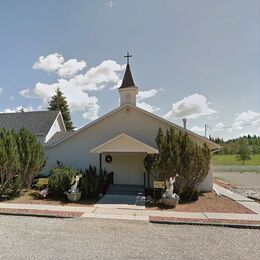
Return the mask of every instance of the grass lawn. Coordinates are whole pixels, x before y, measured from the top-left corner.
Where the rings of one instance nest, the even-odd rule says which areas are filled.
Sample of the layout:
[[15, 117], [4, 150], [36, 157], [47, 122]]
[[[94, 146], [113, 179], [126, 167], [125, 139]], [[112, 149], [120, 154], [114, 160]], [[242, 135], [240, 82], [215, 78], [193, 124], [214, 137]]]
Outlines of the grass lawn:
[[[236, 157], [236, 155], [214, 155], [213, 158], [213, 164], [214, 166], [218, 165], [227, 166], [240, 166], [242, 165], [242, 161], [238, 161]], [[260, 166], [260, 154], [253, 154], [255, 155], [251, 155], [251, 160], [247, 161], [246, 160], [244, 166]]]

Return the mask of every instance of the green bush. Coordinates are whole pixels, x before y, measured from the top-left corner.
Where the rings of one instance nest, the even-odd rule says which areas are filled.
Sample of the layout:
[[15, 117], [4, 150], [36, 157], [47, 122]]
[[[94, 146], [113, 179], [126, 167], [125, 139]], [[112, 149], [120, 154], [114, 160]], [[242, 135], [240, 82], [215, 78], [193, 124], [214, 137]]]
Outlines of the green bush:
[[80, 178], [79, 188], [82, 192], [82, 197], [85, 198], [97, 198], [99, 194], [104, 192], [104, 189], [107, 172], [103, 171], [99, 174], [97, 171], [96, 167], [92, 167], [90, 164], [89, 168], [84, 170], [85, 171], [80, 171], [81, 179]]
[[24, 188], [28, 188], [32, 182], [34, 177], [38, 175], [43, 167], [45, 162], [43, 148], [41, 144], [39, 144], [35, 136], [30, 133], [27, 129], [23, 128], [17, 134], [14, 130], [9, 131], [4, 129], [0, 130], [0, 195], [14, 195], [18, 194]]
[[71, 167], [59, 166], [55, 166], [51, 168], [50, 172], [50, 176], [48, 182], [48, 191], [51, 197], [52, 196], [57, 198], [61, 198], [64, 196], [64, 192], [70, 190], [72, 181], [75, 176], [76, 176], [78, 171], [75, 169]]
[[179, 195], [180, 197], [181, 202], [194, 201], [196, 201], [198, 198], [200, 193], [199, 192], [196, 188], [187, 188], [184, 190], [180, 191]]
[[40, 190], [44, 189], [48, 187], [48, 177], [40, 177], [42, 178], [34, 179], [33, 185], [32, 183], [32, 188], [35, 189]]
[[146, 170], [152, 173], [156, 180], [161, 180], [165, 181], [174, 176], [179, 175], [176, 179], [176, 183], [174, 184], [175, 192], [182, 196], [184, 198], [191, 199], [196, 197], [196, 189], [201, 182], [205, 179], [209, 171], [211, 156], [210, 148], [205, 143], [200, 146], [189, 138], [188, 134], [180, 131], [178, 132], [171, 128], [165, 132], [159, 129], [156, 138], [156, 142], [158, 147], [159, 153], [152, 158], [146, 158], [144, 162]]

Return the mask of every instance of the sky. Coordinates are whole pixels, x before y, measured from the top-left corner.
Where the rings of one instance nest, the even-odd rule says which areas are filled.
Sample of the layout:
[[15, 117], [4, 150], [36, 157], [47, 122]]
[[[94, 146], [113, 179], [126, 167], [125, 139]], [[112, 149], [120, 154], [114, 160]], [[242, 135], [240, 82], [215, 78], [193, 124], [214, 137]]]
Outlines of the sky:
[[129, 60], [135, 84], [139, 87], [137, 106], [182, 126], [182, 119], [187, 118], [187, 128], [201, 135], [205, 135], [205, 125], [207, 125], [207, 135], [226, 139], [238, 137], [245, 134], [260, 135], [260, 1], [256, 0], [231, 1], [217, 0], [180, 1], [126, 0], [88, 0], [23, 0], [1, 0], [0, 8], [0, 112], [11, 112], [18, 111], [23, 107], [25, 111], [44, 110], [48, 107], [48, 102], [58, 86], [63, 92], [69, 104], [74, 125], [78, 128], [85, 125], [119, 106], [119, 95], [117, 89], [121, 82], [124, 73], [126, 62], [124, 56], [128, 50], [133, 57]]

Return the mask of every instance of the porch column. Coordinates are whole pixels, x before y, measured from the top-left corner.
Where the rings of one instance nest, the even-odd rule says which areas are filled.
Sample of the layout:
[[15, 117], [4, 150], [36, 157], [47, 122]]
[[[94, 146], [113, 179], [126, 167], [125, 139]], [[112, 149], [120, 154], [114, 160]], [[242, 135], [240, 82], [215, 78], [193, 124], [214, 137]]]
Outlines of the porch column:
[[99, 156], [99, 165], [100, 175], [102, 171], [102, 153], [100, 153]]

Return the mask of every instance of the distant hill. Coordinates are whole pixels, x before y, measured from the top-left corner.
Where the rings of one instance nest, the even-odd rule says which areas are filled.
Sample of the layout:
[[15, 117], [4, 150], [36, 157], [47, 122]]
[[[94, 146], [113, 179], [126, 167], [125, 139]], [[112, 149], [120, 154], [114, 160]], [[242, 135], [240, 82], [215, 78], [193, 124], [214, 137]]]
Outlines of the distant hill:
[[252, 154], [260, 154], [260, 136], [252, 135], [254, 136], [248, 135], [240, 138], [232, 139], [225, 141], [223, 139], [216, 137], [218, 138], [215, 138], [209, 137], [209, 139], [220, 145], [222, 147], [218, 154], [229, 155], [236, 154], [238, 149], [238, 145], [239, 141], [241, 138], [246, 140], [250, 148]]

